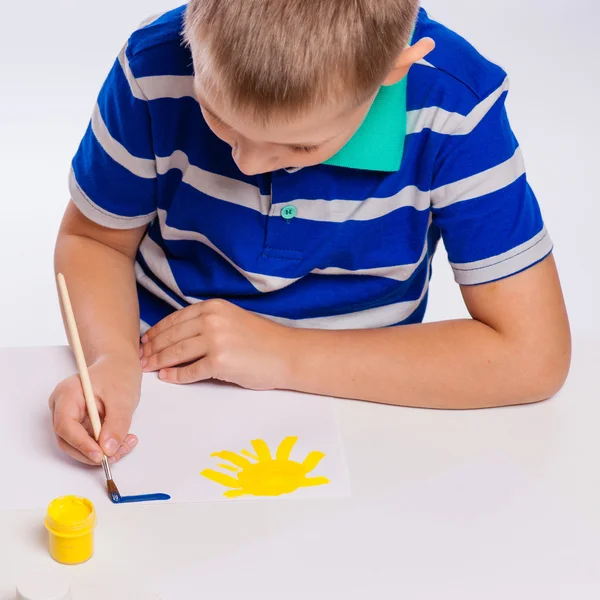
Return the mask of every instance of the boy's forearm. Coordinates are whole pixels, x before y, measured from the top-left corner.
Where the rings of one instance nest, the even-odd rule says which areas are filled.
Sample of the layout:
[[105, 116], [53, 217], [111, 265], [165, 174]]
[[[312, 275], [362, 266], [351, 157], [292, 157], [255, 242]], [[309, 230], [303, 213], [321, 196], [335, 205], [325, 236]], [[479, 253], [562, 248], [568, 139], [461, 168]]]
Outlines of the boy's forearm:
[[139, 357], [139, 311], [133, 261], [124, 254], [95, 240], [81, 236], [63, 233], [58, 237], [55, 253], [55, 271], [63, 273], [66, 279], [78, 326], [79, 332], [88, 364], [105, 355], [113, 354], [134, 360]]
[[558, 357], [555, 365], [538, 347], [535, 354], [511, 341], [483, 323], [473, 320], [462, 320], [367, 331], [336, 331], [294, 330], [290, 333], [289, 364], [282, 387], [312, 393], [406, 406], [446, 409], [469, 409], [528, 403], [542, 400], [554, 394], [562, 386], [563, 361]]

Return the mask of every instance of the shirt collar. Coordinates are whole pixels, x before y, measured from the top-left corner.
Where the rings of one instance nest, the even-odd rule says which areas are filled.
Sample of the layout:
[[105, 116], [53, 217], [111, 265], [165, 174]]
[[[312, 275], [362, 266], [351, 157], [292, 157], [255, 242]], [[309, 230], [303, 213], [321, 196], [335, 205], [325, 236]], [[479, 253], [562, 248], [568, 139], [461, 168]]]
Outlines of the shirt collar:
[[382, 86], [361, 126], [354, 135], [338, 153], [328, 160], [324, 164], [355, 169], [390, 172], [398, 171], [402, 161], [407, 130], [407, 76], [399, 82], [390, 86]]

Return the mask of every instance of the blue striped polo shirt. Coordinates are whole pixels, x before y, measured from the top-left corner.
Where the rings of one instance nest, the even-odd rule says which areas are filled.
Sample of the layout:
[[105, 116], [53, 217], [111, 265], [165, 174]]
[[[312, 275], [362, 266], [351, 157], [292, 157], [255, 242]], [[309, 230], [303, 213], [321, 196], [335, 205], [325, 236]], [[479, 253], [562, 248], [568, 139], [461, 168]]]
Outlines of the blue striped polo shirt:
[[508, 277], [542, 260], [553, 250], [535, 196], [528, 183], [520, 147], [510, 127], [505, 107], [509, 81], [502, 69], [486, 60], [466, 41], [420, 11], [413, 38], [433, 37], [437, 48], [409, 71], [406, 83], [406, 105], [396, 107], [406, 124], [406, 137], [384, 142], [402, 144], [403, 158], [397, 168], [382, 170], [363, 164], [325, 164], [247, 176], [238, 170], [228, 145], [215, 136], [205, 122], [194, 94], [192, 58], [181, 37], [184, 6], [141, 25], [124, 46], [101, 90], [90, 124], [72, 163], [69, 192], [83, 215], [103, 226], [119, 229], [147, 226], [135, 263], [143, 331], [175, 310], [210, 298], [221, 298], [280, 323], [294, 327], [336, 329], [366, 329], [421, 322], [425, 313], [433, 254], [442, 238], [458, 284], [476, 285]]

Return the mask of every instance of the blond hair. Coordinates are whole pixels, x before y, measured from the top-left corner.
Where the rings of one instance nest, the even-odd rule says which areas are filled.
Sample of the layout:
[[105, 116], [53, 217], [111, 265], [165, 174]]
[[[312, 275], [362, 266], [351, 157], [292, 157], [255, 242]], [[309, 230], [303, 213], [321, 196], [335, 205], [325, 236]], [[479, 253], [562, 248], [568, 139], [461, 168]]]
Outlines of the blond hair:
[[191, 0], [186, 10], [184, 37], [192, 52], [197, 83], [204, 89], [210, 88], [234, 110], [248, 111], [254, 116], [293, 115], [326, 103], [345, 102], [359, 104], [375, 93], [393, 66], [395, 60], [407, 45], [418, 12], [419, 0]]

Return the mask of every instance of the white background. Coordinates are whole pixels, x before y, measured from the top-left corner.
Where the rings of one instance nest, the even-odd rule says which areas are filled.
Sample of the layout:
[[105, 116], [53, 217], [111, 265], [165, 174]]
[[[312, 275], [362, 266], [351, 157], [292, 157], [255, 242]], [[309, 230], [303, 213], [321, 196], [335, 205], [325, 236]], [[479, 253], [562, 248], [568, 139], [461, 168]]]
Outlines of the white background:
[[[57, 344], [65, 342], [54, 287], [52, 257], [55, 236], [68, 196], [66, 183], [69, 164], [86, 127], [99, 88], [123, 43], [143, 18], [181, 4], [170, 0], [30, 0], [23, 2], [1, 0], [0, 7], [0, 178], [1, 184], [0, 275], [0, 346]], [[591, 172], [600, 168], [599, 70], [597, 60], [599, 53], [600, 6], [597, 0], [428, 0], [425, 4], [431, 15], [466, 36], [486, 56], [508, 70], [513, 84], [508, 104], [513, 126], [524, 149], [530, 180], [539, 198], [554, 244], [574, 331], [580, 334], [600, 334], [600, 319], [594, 309], [598, 302], [596, 225], [600, 219], [596, 181]], [[428, 319], [435, 320], [465, 315], [463, 304], [442, 250], [437, 258]]]

